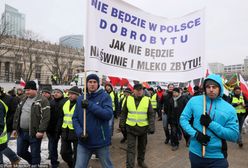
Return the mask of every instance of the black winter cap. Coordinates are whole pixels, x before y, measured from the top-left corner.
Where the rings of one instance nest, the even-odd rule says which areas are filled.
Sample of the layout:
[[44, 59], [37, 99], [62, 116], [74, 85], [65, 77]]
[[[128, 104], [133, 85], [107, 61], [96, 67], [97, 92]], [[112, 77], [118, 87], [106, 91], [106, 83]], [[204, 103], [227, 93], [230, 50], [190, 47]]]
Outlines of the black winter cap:
[[238, 86], [235, 86], [233, 90], [235, 91], [236, 90], [240, 90], [242, 89]]
[[127, 88], [123, 91], [131, 94], [132, 94], [132, 92], [130, 88]]
[[143, 88], [142, 84], [135, 84], [133, 88], [135, 89], [133, 90], [139, 90], [143, 89]]
[[173, 91], [179, 93], [180, 93], [180, 92], [179, 88], [174, 88]]
[[37, 90], [36, 83], [33, 81], [28, 81], [25, 86], [24, 89], [26, 89]]

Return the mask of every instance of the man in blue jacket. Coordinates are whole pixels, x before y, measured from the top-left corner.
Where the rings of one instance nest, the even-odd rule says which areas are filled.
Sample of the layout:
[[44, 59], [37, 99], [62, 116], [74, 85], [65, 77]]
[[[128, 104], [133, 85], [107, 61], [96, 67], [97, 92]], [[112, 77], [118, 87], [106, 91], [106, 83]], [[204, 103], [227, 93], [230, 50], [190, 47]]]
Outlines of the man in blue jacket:
[[[111, 168], [113, 167], [112, 163], [110, 159], [109, 145], [111, 144], [111, 136], [109, 126], [109, 121], [113, 115], [112, 103], [111, 98], [100, 86], [99, 81], [99, 77], [95, 74], [91, 74], [86, 77], [87, 91], [86, 99], [84, 99], [84, 96], [80, 96], [77, 101], [77, 102], [73, 117], [73, 124], [75, 131], [76, 135], [78, 136], [79, 140], [77, 148], [77, 157], [76, 164], [75, 168], [84, 168], [88, 167], [88, 163], [91, 156], [94, 152], [98, 156], [100, 161], [103, 168]], [[86, 111], [86, 134], [83, 133], [84, 127], [84, 108]]]
[[[191, 168], [216, 168], [214, 167], [223, 168], [228, 168], [227, 155], [227, 146], [226, 141], [236, 142], [238, 138], [239, 134], [238, 120], [235, 109], [228, 103], [222, 99], [223, 91], [224, 91], [222, 81], [219, 75], [211, 74], [205, 80], [203, 84], [204, 91], [207, 95], [201, 95], [192, 97], [189, 101], [182, 113], [180, 119], [180, 123], [183, 128], [191, 137], [189, 151], [189, 155], [191, 164]], [[207, 114], [203, 115], [204, 96], [206, 96], [205, 103], [206, 101], [206, 105], [205, 110]], [[202, 150], [203, 145], [205, 148], [205, 154], [203, 157]], [[203, 125], [206, 129], [206, 135], [203, 134]], [[189, 122], [193, 117], [193, 122], [191, 125]]]

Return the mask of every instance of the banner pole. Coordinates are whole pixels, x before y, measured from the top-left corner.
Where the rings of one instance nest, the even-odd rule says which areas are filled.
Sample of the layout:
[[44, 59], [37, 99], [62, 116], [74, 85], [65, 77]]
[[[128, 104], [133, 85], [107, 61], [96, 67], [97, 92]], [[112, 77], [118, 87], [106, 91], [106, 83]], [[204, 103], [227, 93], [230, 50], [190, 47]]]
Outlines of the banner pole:
[[[88, 38], [88, 32], [89, 32], [88, 28], [89, 28], [87, 24], [86, 23], [85, 35], [86, 39], [85, 37], [85, 46], [86, 46], [83, 51], [84, 53], [84, 100], [86, 100], [87, 85], [86, 81], [87, 73], [86, 67], [87, 57], [86, 55], [88, 54], [88, 47], [89, 43]], [[88, 136], [86, 134], [86, 110], [84, 107], [83, 111], [83, 115], [84, 119], [83, 124], [83, 133], [84, 137]], [[85, 11], [86, 15], [86, 19], [85, 17], [87, 23], [90, 21], [88, 21], [89, 19], [89, 9], [88, 9], [90, 5], [90, 1], [88, 0], [87, 0], [86, 5], [87, 6]]]
[[[206, 96], [204, 92], [203, 93], [203, 115], [207, 114], [206, 113]], [[205, 147], [206, 146], [202, 145], [202, 157], [205, 157]], [[207, 127], [203, 126], [203, 134], [206, 135], [206, 128]]]
[[[83, 111], [84, 109], [83, 114], [84, 118], [83, 127], [83, 135], [86, 136], [86, 110], [84, 107]], [[84, 100], [86, 100], [86, 90], [87, 92], [86, 87], [86, 70], [84, 73]]]

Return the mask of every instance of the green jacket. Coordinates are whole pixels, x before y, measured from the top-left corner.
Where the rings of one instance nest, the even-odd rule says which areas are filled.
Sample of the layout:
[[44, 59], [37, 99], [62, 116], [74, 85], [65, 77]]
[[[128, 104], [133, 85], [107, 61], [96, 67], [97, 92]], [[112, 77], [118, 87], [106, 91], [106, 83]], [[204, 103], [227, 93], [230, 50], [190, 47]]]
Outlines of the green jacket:
[[[50, 117], [50, 105], [48, 99], [38, 94], [31, 108], [31, 113], [29, 127], [29, 135], [33, 137], [35, 137], [36, 133], [39, 132], [45, 132], [47, 129], [49, 123]], [[19, 103], [14, 116], [13, 126], [13, 130], [15, 130], [19, 131], [20, 127], [20, 117], [22, 112], [22, 108], [24, 104], [27, 99], [27, 97], [24, 97], [20, 103]]]

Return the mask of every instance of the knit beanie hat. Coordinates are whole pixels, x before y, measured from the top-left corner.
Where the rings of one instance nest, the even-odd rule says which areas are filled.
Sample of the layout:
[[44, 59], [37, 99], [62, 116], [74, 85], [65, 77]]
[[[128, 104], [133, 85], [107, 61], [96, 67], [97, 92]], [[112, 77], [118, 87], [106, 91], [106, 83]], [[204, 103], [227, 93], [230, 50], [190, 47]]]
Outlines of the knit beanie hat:
[[135, 84], [133, 88], [135, 89], [133, 90], [142, 90], [143, 88], [142, 84]]
[[241, 90], [242, 89], [238, 86], [235, 86], [233, 90], [233, 91], [237, 90]]
[[132, 92], [130, 88], [127, 88], [123, 91], [130, 94], [132, 94]]
[[33, 81], [28, 81], [25, 86], [24, 89], [26, 89], [37, 90], [36, 83]]
[[174, 88], [173, 91], [179, 93], [180, 93], [180, 92], [179, 88]]
[[76, 86], [74, 86], [68, 90], [68, 93], [72, 93], [78, 95], [79, 96], [80, 95], [80, 91], [78, 87]]
[[100, 85], [99, 77], [95, 74], [91, 74], [89, 75], [88, 75], [86, 79], [86, 83], [88, 83], [88, 81], [92, 79], [96, 80], [98, 84], [98, 89]]
[[42, 92], [45, 92], [51, 94], [52, 90], [50, 88], [46, 87], [45, 86], [42, 90]]
[[57, 88], [55, 88], [54, 91], [58, 91], [59, 92], [63, 95], [63, 91], [61, 89]]
[[154, 92], [154, 89], [151, 87], [146, 90]]

